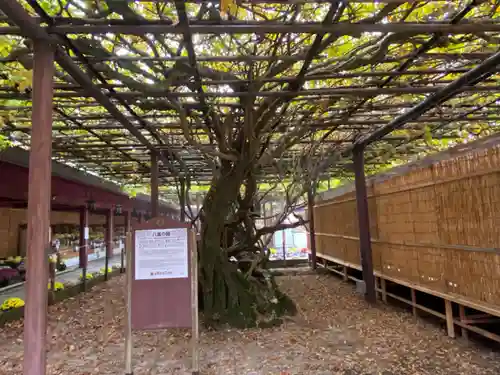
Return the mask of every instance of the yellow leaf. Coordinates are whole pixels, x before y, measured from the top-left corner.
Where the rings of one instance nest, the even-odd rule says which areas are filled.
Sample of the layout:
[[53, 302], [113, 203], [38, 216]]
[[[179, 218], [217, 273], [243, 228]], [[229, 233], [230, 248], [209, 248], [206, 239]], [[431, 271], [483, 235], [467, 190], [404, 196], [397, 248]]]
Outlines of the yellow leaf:
[[237, 6], [236, 4], [236, 0], [220, 0], [220, 6], [221, 14], [234, 14], [236, 10]]
[[430, 145], [432, 141], [432, 135], [431, 130], [429, 126], [425, 126], [424, 131], [424, 139], [427, 144]]
[[28, 80], [23, 80], [19, 82], [18, 87], [20, 92], [24, 92], [26, 89], [31, 87], [31, 82]]

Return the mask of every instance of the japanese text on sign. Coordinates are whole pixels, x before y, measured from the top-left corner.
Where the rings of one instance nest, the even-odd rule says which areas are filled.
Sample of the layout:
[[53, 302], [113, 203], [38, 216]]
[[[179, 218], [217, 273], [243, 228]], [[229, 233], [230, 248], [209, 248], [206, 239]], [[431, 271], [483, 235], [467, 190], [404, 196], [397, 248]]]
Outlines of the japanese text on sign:
[[135, 233], [135, 280], [179, 278], [188, 278], [188, 240], [186, 228], [173, 228], [170, 229], [137, 230]]

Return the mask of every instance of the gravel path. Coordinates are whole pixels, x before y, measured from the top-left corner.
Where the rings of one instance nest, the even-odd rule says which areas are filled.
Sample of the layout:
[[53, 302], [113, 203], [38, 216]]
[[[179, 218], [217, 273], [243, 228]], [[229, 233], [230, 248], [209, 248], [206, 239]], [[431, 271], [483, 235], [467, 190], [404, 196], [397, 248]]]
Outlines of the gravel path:
[[[447, 338], [443, 330], [428, 323], [414, 320], [410, 314], [396, 311], [386, 306], [370, 307], [353, 292], [352, 286], [328, 275], [307, 275], [280, 277], [281, 285], [297, 302], [300, 313], [278, 328], [265, 330], [230, 330], [219, 332], [201, 332], [201, 355], [202, 375], [391, 375], [495, 375], [500, 373], [500, 354], [472, 345], [468, 347], [459, 341]], [[48, 375], [123, 374], [123, 277], [117, 277], [89, 292], [84, 298], [78, 297], [63, 303], [50, 307], [48, 369]], [[189, 360], [189, 335], [185, 332], [156, 331], [136, 333], [134, 347], [134, 375], [157, 374], [188, 374]], [[0, 374], [21, 375], [22, 351], [22, 322], [17, 322], [0, 330]]]

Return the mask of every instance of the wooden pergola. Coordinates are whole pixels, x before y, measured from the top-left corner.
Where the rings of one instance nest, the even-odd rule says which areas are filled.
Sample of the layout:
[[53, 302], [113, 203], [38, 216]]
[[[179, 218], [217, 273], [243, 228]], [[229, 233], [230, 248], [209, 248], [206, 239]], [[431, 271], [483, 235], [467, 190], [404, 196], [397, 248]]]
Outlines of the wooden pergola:
[[[0, 86], [0, 109], [11, 113], [1, 131], [20, 144], [30, 144], [29, 241], [29, 280], [46, 278], [44, 249], [48, 242], [48, 210], [50, 206], [50, 157], [80, 166], [101, 176], [125, 183], [151, 183], [153, 215], [158, 211], [158, 184], [183, 183], [186, 178], [208, 184], [214, 171], [204, 160], [203, 152], [218, 153], [210, 137], [218, 132], [217, 124], [208, 122], [211, 112], [217, 110], [223, 122], [230, 112], [236, 125], [244, 127], [246, 113], [262, 115], [270, 108], [280, 115], [269, 131], [269, 144], [278, 144], [280, 136], [303, 126], [309, 135], [279, 157], [286, 169], [294, 166], [292, 162], [312, 138], [318, 141], [313, 155], [326, 178], [349, 169], [355, 173], [362, 260], [368, 300], [375, 300], [364, 166], [387, 165], [387, 157], [405, 157], [419, 153], [429, 140], [455, 139], [473, 126], [486, 133], [494, 131], [498, 117], [500, 87], [498, 83], [500, 24], [496, 15], [498, 5], [482, 1], [433, 1], [435, 12], [421, 15], [421, 1], [251, 0], [238, 1], [235, 12], [221, 16], [219, 1], [108, 0], [83, 7], [77, 2], [67, 1], [64, 8], [45, 9], [35, 0], [29, 0], [26, 8], [15, 0], [1, 0], [0, 35], [7, 35], [18, 43], [0, 60], [5, 66], [33, 68], [32, 88]], [[25, 341], [25, 375], [45, 374], [46, 284], [28, 282]], [[259, 176], [263, 181], [280, 178], [274, 169], [266, 165]], [[197, 148], [188, 140], [196, 138]]]

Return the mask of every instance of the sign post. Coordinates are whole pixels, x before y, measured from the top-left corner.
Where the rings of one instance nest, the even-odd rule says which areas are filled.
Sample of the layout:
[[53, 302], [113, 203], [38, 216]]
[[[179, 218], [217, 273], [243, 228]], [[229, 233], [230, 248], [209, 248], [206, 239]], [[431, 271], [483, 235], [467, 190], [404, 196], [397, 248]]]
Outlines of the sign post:
[[198, 353], [199, 330], [198, 319], [198, 274], [196, 236], [189, 224], [179, 222], [166, 217], [157, 217], [145, 222], [134, 225], [132, 232], [127, 235], [127, 269], [127, 314], [125, 366], [126, 375], [132, 375], [132, 330], [149, 330], [169, 328], [192, 328], [192, 374], [199, 374]]

